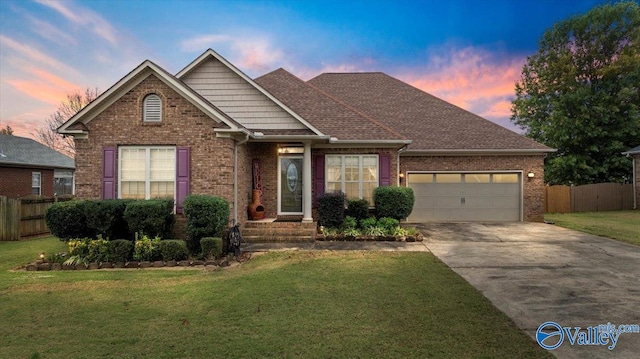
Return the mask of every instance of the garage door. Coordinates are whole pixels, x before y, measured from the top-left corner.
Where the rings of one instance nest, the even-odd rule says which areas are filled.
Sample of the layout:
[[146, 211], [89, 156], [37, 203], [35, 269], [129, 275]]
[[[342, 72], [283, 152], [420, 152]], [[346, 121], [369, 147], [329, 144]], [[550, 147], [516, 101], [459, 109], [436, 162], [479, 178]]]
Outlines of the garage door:
[[411, 222], [440, 221], [521, 221], [522, 179], [521, 173], [407, 173], [407, 185], [414, 189], [415, 201], [413, 210], [407, 221]]

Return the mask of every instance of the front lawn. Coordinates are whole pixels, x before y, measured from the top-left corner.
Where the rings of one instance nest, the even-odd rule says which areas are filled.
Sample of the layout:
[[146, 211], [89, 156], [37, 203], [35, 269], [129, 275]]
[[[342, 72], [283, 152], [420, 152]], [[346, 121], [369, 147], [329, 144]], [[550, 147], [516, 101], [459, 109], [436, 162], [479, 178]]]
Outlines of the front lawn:
[[386, 357], [456, 357], [549, 358], [553, 357], [521, 331], [486, 299], [430, 253], [372, 252], [277, 252], [257, 256], [237, 267], [221, 270], [167, 269], [28, 272], [8, 270], [34, 258], [41, 251], [54, 251], [65, 247], [56, 238], [47, 238], [15, 243], [0, 243], [0, 318], [4, 319], [0, 331], [0, 358], [140, 358], [317, 357], [321, 358]]
[[545, 220], [555, 222], [555, 224], [563, 227], [610, 238], [640, 246], [640, 211], [636, 210], [633, 211], [586, 212], [545, 214]]

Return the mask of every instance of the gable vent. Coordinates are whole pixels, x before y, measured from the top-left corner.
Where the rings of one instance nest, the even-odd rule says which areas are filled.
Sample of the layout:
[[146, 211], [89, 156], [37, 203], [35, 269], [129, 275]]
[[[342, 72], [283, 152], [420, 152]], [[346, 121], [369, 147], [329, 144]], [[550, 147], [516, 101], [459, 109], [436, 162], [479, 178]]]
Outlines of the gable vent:
[[153, 94], [149, 94], [151, 95], [146, 96], [144, 100], [144, 107], [143, 122], [160, 122], [162, 119], [162, 102], [160, 96]]

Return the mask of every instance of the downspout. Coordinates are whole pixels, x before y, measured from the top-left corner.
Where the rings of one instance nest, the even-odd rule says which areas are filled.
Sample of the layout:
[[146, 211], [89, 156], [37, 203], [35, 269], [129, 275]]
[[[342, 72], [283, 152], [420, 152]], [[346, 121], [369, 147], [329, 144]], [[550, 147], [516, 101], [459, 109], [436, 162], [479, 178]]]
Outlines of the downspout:
[[234, 141], [234, 175], [233, 173], [234, 181], [234, 201], [233, 199], [234, 209], [233, 224], [238, 224], [238, 154], [237, 150], [239, 145], [245, 144], [249, 139], [249, 134], [245, 134], [245, 139], [241, 141]]

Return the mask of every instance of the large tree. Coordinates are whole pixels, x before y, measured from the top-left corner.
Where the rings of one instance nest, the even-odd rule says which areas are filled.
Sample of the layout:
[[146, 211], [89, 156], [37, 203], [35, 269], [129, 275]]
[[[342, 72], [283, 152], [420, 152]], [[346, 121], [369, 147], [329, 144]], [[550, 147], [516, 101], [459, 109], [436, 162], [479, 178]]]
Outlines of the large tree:
[[59, 104], [57, 109], [46, 121], [45, 126], [37, 130], [32, 134], [37, 141], [53, 149], [69, 156], [74, 157], [75, 153], [75, 144], [72, 137], [65, 137], [57, 133], [56, 130], [69, 119], [97, 97], [99, 93], [97, 88], [87, 88], [83, 94], [78, 92], [67, 95], [67, 98]]
[[620, 153], [640, 144], [640, 7], [634, 2], [621, 2], [615, 4], [596, 7], [583, 15], [578, 15], [559, 22], [545, 32], [540, 41], [538, 52], [528, 58], [522, 70], [521, 78], [516, 84], [516, 97], [512, 104], [512, 121], [523, 129], [526, 135], [553, 148], [557, 148], [557, 152], [548, 156], [545, 162], [545, 180], [551, 184], [578, 184], [620, 181], [631, 176], [631, 162], [624, 158]]

